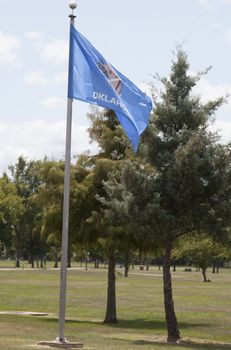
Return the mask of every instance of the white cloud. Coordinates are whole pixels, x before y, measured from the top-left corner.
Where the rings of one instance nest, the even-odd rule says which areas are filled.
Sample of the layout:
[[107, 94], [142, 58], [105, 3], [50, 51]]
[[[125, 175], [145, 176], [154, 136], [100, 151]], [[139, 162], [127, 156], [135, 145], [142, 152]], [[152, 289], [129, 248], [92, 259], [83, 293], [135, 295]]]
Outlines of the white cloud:
[[214, 0], [199, 0], [200, 5], [210, 11], [213, 11], [213, 13], [216, 9], [214, 2]]
[[31, 40], [35, 41], [37, 43], [38, 41], [42, 41], [44, 38], [44, 36], [42, 32], [36, 31], [31, 31], [33, 32], [28, 32], [26, 33], [26, 37], [30, 39]]
[[56, 108], [63, 107], [65, 105], [66, 101], [65, 99], [54, 96], [52, 96], [47, 98], [42, 101], [42, 105], [50, 109], [54, 109]]
[[19, 53], [21, 46], [19, 38], [8, 35], [1, 32], [0, 33], [0, 63], [11, 63], [15, 64], [19, 63]]
[[229, 44], [231, 45], [231, 28], [225, 33], [225, 37]]
[[36, 32], [28, 32], [26, 35], [29, 40], [31, 40], [33, 46], [37, 51], [45, 62], [48, 62], [54, 64], [60, 64], [67, 63], [68, 55], [68, 41], [63, 40], [59, 39], [54, 39], [47, 41], [44, 36], [43, 33], [34, 31]]
[[25, 81], [27, 85], [32, 86], [38, 86], [43, 87], [49, 85], [49, 81], [45, 78], [43, 72], [41, 71], [35, 71], [33, 72], [27, 73], [24, 78]]
[[200, 95], [201, 99], [203, 103], [207, 102], [209, 100], [213, 100], [220, 97], [226, 97], [228, 93], [230, 96], [231, 94], [231, 86], [226, 84], [218, 85], [213, 85], [207, 80], [203, 78], [201, 78], [199, 82], [198, 82], [196, 86], [193, 90], [194, 93]]
[[199, 0], [199, 3], [203, 6], [207, 6], [209, 4], [209, 0]]
[[[65, 133], [66, 123], [65, 121], [55, 122], [48, 122], [41, 119], [40, 121], [10, 124], [6, 122], [0, 122], [0, 171], [3, 171], [7, 169], [8, 165], [15, 163], [17, 159], [21, 154], [31, 159], [41, 159], [46, 155], [49, 157], [54, 157], [58, 159], [63, 159], [65, 150]], [[95, 143], [90, 145], [86, 127], [73, 123], [72, 128], [72, 155], [77, 155], [85, 151], [90, 150], [91, 154], [97, 152], [97, 147]]]
[[216, 120], [213, 125], [212, 125], [210, 129], [213, 131], [218, 131], [218, 132], [221, 137], [221, 142], [226, 143], [231, 142], [231, 121], [226, 121]]
[[[214, 100], [220, 97], [226, 97], [227, 95], [231, 95], [231, 86], [226, 84], [218, 85], [213, 85], [207, 80], [203, 78], [198, 82], [196, 87], [193, 89], [193, 93], [199, 95], [201, 98], [202, 103], [206, 103], [210, 100]], [[230, 118], [231, 112], [231, 102], [228, 98], [228, 103], [223, 105], [216, 113], [215, 118], [214, 124], [209, 128], [213, 131], [218, 131], [221, 138], [221, 142], [226, 143], [231, 141], [231, 122]]]
[[216, 11], [219, 6], [226, 3], [229, 4], [231, 4], [231, 0], [199, 0], [199, 4], [206, 9], [210, 11]]
[[48, 43], [40, 47], [40, 53], [42, 57], [45, 61], [50, 62], [53, 64], [60, 64], [65, 63], [67, 62], [68, 54], [68, 45], [67, 41], [54, 39]]
[[231, 131], [231, 123], [229, 123], [231, 112], [231, 98], [228, 96], [231, 96], [231, 86], [226, 84], [218, 85], [213, 85], [207, 80], [202, 78], [198, 83], [196, 87], [193, 89], [193, 93], [200, 96], [202, 103], [206, 103], [210, 100], [214, 100], [218, 98], [222, 97], [226, 98], [228, 95], [227, 103], [223, 104], [217, 111], [215, 115], [216, 120], [215, 123], [215, 127], [221, 130], [222, 140], [226, 141], [231, 139], [230, 134], [228, 139], [228, 134], [227, 130]]
[[53, 83], [60, 83], [67, 82], [67, 77], [68, 75], [66, 70], [65, 72], [57, 73], [52, 80]]
[[67, 81], [67, 73], [65, 72], [58, 73], [54, 75], [55, 76], [49, 79], [45, 77], [43, 72], [41, 71], [35, 71], [33, 72], [28, 72], [24, 77], [24, 81], [25, 81], [27, 85], [35, 87], [42, 87], [58, 83], [62, 83]]

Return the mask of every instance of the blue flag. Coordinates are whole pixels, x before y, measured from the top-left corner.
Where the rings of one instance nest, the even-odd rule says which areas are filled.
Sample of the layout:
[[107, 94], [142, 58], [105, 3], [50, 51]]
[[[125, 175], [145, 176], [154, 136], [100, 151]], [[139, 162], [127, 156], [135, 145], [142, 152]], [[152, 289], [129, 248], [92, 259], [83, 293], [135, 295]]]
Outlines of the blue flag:
[[152, 108], [152, 104], [151, 99], [147, 96], [127, 78], [106, 61], [104, 57], [96, 50], [86, 38], [78, 32], [71, 23], [70, 30], [70, 45], [69, 68], [68, 91], [68, 97], [79, 100], [98, 105], [114, 111], [119, 121], [132, 144], [134, 151], [137, 151], [140, 136], [147, 126], [150, 112]]

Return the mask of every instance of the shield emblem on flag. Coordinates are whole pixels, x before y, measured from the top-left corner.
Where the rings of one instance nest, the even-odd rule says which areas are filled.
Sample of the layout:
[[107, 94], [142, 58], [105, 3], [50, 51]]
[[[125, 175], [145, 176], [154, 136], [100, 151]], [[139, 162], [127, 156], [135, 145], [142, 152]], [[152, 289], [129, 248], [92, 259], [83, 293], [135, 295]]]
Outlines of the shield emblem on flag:
[[112, 68], [109, 64], [105, 64], [99, 63], [99, 67], [106, 76], [110, 82], [117, 94], [120, 95], [121, 93], [122, 88], [122, 84], [121, 81]]

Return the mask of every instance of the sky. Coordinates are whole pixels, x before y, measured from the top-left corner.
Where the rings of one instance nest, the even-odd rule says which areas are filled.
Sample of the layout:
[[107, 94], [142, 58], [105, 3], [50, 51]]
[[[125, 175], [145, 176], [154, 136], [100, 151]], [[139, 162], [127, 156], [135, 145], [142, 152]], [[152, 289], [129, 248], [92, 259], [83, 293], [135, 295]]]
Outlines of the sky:
[[[177, 45], [181, 44], [187, 53], [191, 72], [196, 73], [213, 66], [207, 75], [203, 76], [193, 93], [201, 96], [203, 102], [231, 93], [231, 0], [118, 0], [114, 1], [104, 0], [77, 0], [76, 27], [110, 63], [146, 92], [149, 84], [154, 82], [153, 77], [157, 72], [160, 76], [168, 76]], [[67, 92], [67, 72], [69, 29], [69, 1], [63, 0], [18, 1], [0, 0], [0, 173], [7, 169], [8, 165], [14, 164], [19, 156], [23, 155], [29, 159], [40, 159], [46, 156], [56, 159], [64, 159]], [[72, 157], [87, 151], [93, 153], [97, 151], [97, 145], [89, 142], [87, 130], [89, 123], [87, 116], [91, 106], [82, 102], [74, 101], [73, 108]], [[220, 130], [222, 142], [229, 142], [231, 138], [231, 100], [217, 111], [214, 128]]]

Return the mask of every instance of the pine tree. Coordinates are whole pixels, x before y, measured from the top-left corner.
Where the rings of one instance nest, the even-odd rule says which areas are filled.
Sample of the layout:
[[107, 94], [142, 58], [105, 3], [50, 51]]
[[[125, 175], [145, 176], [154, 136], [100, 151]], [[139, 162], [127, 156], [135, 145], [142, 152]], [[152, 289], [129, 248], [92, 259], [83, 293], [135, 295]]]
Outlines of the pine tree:
[[98, 143], [100, 149], [99, 153], [95, 159], [95, 165], [92, 174], [92, 182], [95, 193], [98, 199], [98, 204], [88, 221], [94, 225], [94, 229], [98, 228], [100, 233], [99, 237], [104, 243], [104, 247], [107, 252], [108, 264], [108, 278], [107, 301], [106, 313], [104, 323], [117, 323], [116, 298], [116, 276], [115, 272], [116, 260], [116, 255], [118, 248], [119, 236], [121, 236], [121, 232], [118, 228], [114, 228], [106, 217], [104, 209], [106, 209], [99, 199], [100, 198], [105, 196], [105, 190], [103, 184], [107, 179], [109, 174], [113, 173], [121, 167], [123, 160], [131, 155], [131, 150], [129, 146], [129, 141], [123, 133], [122, 129], [113, 111], [109, 110], [102, 112], [96, 109], [89, 116], [91, 122], [91, 126], [89, 129], [90, 138]]
[[203, 73], [193, 76], [189, 74], [189, 64], [185, 53], [180, 47], [176, 54], [176, 60], [173, 62], [170, 77], [161, 79], [164, 88], [156, 102], [155, 111], [150, 123], [150, 127], [146, 133], [143, 149], [146, 154], [146, 158], [155, 169], [156, 173], [153, 182], [155, 190], [154, 194], [156, 206], [156, 222], [150, 220], [150, 228], [153, 224], [153, 233], [164, 250], [163, 267], [164, 300], [168, 337], [168, 341], [176, 342], [180, 337], [180, 333], [174, 307], [170, 269], [171, 255], [175, 240], [183, 235], [204, 230], [211, 233], [221, 233], [227, 223], [230, 197], [228, 182], [228, 169], [230, 162], [230, 147], [225, 147], [218, 143], [218, 135], [209, 131], [208, 127], [216, 110], [223, 104], [224, 98], [219, 98], [202, 105], [199, 97], [193, 95], [192, 90], [201, 77]]

